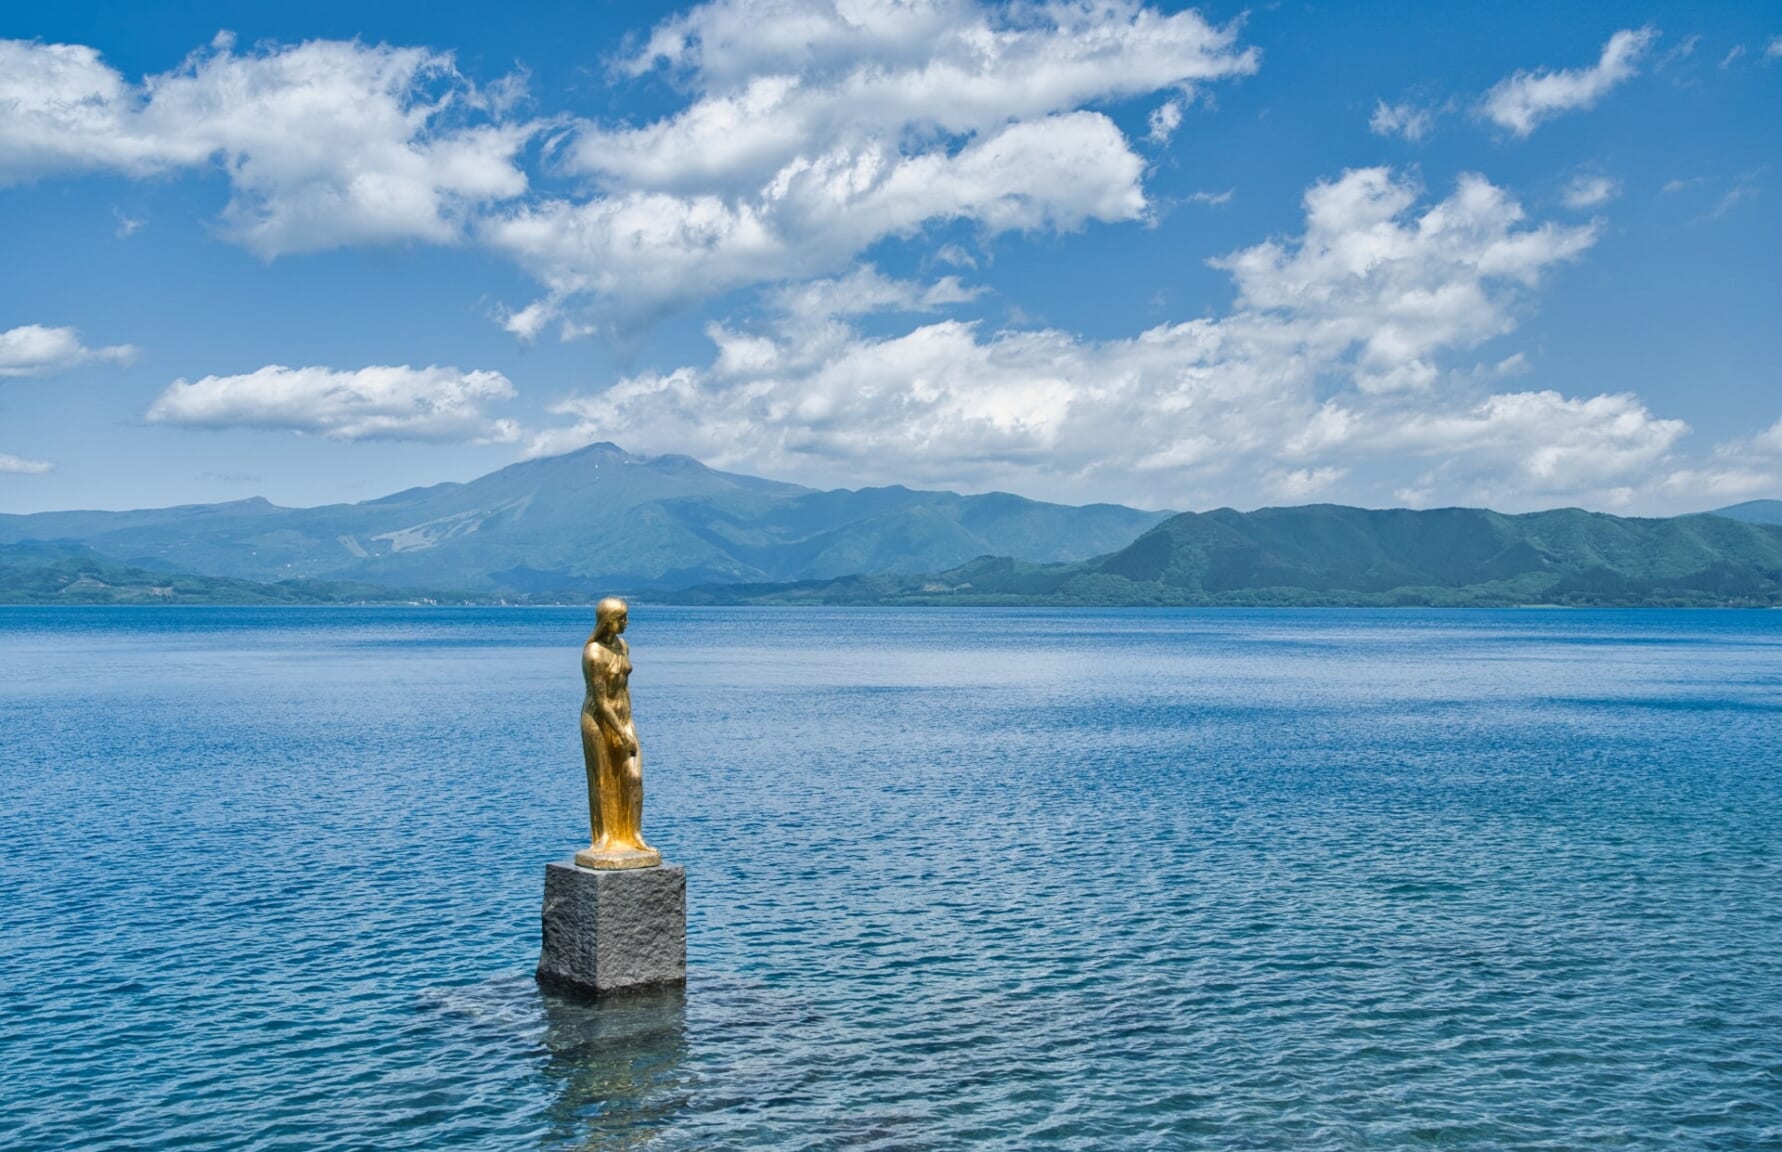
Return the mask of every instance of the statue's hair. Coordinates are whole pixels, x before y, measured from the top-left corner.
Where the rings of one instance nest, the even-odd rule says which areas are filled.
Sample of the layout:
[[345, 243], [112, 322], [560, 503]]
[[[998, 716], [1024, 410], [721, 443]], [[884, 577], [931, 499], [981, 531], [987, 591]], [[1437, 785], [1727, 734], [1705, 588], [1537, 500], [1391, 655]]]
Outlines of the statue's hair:
[[594, 633], [597, 637], [607, 631], [612, 621], [618, 616], [629, 611], [626, 602], [619, 597], [605, 597], [596, 604], [596, 625]]

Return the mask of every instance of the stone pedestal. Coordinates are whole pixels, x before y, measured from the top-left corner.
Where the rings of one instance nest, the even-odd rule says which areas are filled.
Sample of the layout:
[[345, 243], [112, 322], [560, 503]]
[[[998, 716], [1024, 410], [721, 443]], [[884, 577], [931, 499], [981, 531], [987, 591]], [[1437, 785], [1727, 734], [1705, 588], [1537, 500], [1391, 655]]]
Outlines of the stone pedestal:
[[682, 867], [671, 865], [621, 870], [591, 870], [568, 862], [547, 864], [542, 920], [542, 950], [536, 976], [540, 983], [555, 990], [597, 995], [629, 989], [685, 984], [685, 875]]

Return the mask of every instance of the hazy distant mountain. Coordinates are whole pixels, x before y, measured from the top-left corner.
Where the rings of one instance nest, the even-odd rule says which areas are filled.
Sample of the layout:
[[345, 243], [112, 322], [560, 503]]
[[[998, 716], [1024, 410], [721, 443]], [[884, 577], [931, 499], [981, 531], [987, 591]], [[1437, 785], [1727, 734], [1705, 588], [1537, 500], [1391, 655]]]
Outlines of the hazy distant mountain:
[[1782, 500], [1764, 499], [1745, 502], [1716, 510], [1713, 514], [1749, 523], [1782, 525]]
[[121, 564], [259, 581], [323, 579], [454, 591], [536, 593], [676, 588], [699, 583], [827, 578], [854, 573], [915, 573], [940, 570], [989, 553], [1035, 562], [1079, 560], [1118, 548], [1169, 515], [1112, 505], [1060, 506], [1000, 493], [977, 496], [888, 488], [824, 491], [713, 470], [684, 456], [641, 457], [606, 443], [564, 455], [518, 463], [471, 482], [412, 489], [368, 502], [303, 509], [280, 508], [260, 499], [129, 512], [66, 512], [0, 516], [0, 544], [31, 539], [77, 542]]
[[1638, 520], [1568, 509], [1513, 516], [1475, 509], [1373, 511], [1327, 504], [1241, 513], [1229, 509], [1172, 517], [1114, 553], [1075, 564], [1036, 565], [986, 557], [938, 575], [911, 578], [879, 576], [784, 586], [698, 589], [678, 597], [691, 602], [871, 603], [1511, 605], [1529, 603], [1591, 605], [1782, 605], [1782, 527], [1744, 523], [1714, 515]]

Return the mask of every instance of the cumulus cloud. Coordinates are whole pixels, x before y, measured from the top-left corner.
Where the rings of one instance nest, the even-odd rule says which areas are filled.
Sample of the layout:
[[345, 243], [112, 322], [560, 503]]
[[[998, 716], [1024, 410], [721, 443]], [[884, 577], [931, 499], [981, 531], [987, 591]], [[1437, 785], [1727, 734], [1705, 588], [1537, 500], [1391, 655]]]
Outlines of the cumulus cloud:
[[1254, 72], [1258, 56], [1192, 11], [1169, 14], [1131, 2], [989, 8], [946, 0], [872, 6], [825, 0], [717, 0], [660, 25], [622, 68], [638, 76], [662, 68], [690, 93], [688, 106], [643, 126], [580, 125], [562, 154], [565, 167], [594, 181], [598, 192], [585, 199], [549, 199], [498, 213], [482, 234], [545, 283], [551, 310], [573, 298], [593, 299], [608, 309], [643, 313], [746, 285], [833, 273], [883, 237], [908, 236], [936, 222], [967, 221], [989, 232], [1075, 229], [1091, 221], [1130, 221], [1145, 216], [1144, 164], [1109, 116], [1084, 106], [1163, 91], [1190, 93], [1197, 84]]
[[1565, 188], [1562, 198], [1566, 206], [1577, 209], [1587, 209], [1605, 204], [1620, 193], [1620, 184], [1607, 176], [1586, 174], [1575, 177]]
[[571, 296], [597, 296], [628, 312], [643, 313], [743, 286], [815, 274], [844, 267], [856, 253], [884, 236], [911, 234], [933, 221], [970, 219], [993, 231], [1077, 228], [1088, 219], [1125, 220], [1140, 218], [1147, 204], [1138, 183], [1144, 166], [1107, 116], [1077, 112], [1009, 126], [953, 152], [902, 155], [882, 146], [800, 159], [776, 176], [775, 184], [758, 197], [739, 199], [634, 191], [584, 202], [550, 201], [516, 210], [484, 227], [487, 242], [512, 256], [551, 289], [550, 307]]
[[405, 240], [452, 242], [474, 208], [524, 194], [528, 183], [515, 158], [536, 127], [502, 120], [512, 84], [482, 93], [459, 76], [448, 53], [322, 40], [237, 53], [229, 36], [220, 36], [210, 49], [192, 54], [177, 68], [132, 84], [88, 46], [0, 40], [0, 184], [80, 171], [116, 171], [137, 177], [216, 164], [228, 174], [232, 195], [222, 221], [224, 233], [262, 256], [347, 245]]
[[1562, 113], [1591, 108], [1614, 87], [1637, 74], [1639, 62], [1659, 36], [1655, 28], [1617, 30], [1606, 43], [1597, 64], [1587, 68], [1563, 70], [1521, 71], [1498, 83], [1482, 98], [1481, 111], [1486, 118], [1520, 137], [1529, 136], [1539, 124]]
[[1661, 483], [1664, 490], [1681, 497], [1707, 498], [1718, 501], [1737, 500], [1774, 495], [1782, 491], [1782, 417], [1768, 428], [1750, 437], [1733, 439], [1718, 444], [1706, 458], [1691, 462], [1670, 472]]
[[1383, 100], [1378, 100], [1369, 122], [1370, 131], [1381, 136], [1400, 135], [1413, 142], [1420, 141], [1428, 136], [1433, 129], [1435, 120], [1441, 110], [1407, 101], [1389, 105]]
[[47, 473], [53, 469], [53, 465], [48, 462], [23, 458], [5, 453], [0, 453], [0, 473], [23, 474], [31, 475]]
[[[527, 341], [556, 324], [566, 335], [586, 331], [599, 316], [635, 319], [740, 287], [838, 273], [874, 242], [960, 221], [991, 235], [1145, 218], [1144, 162], [1102, 105], [1165, 93], [1151, 127], [1159, 140], [1172, 133], [1202, 85], [1255, 72], [1259, 55], [1194, 11], [1168, 12], [1131, 0], [1036, 5], [917, 0], [888, 5], [839, 0], [715, 0], [663, 22], [616, 69], [632, 76], [660, 73], [681, 96], [679, 106], [644, 124], [513, 118], [520, 78], [480, 88], [457, 71], [452, 55], [419, 48], [323, 40], [239, 50], [226, 34], [165, 73], [129, 79], [88, 46], [0, 40], [0, 184], [101, 170], [140, 177], [216, 167], [226, 174], [232, 194], [219, 224], [224, 235], [266, 258], [306, 250], [401, 241], [452, 243], [470, 235], [517, 262], [544, 286], [542, 298], [495, 309], [496, 320]], [[523, 167], [523, 149], [543, 134], [546, 163], [583, 183], [577, 194], [536, 194]]]
[[78, 330], [70, 327], [49, 327], [31, 324], [0, 332], [0, 378], [45, 377], [60, 374], [83, 365], [96, 362], [129, 363], [136, 357], [136, 349], [129, 345], [89, 348], [81, 342]]
[[520, 437], [514, 421], [491, 418], [485, 408], [516, 395], [512, 384], [502, 373], [441, 367], [376, 366], [344, 372], [320, 367], [291, 368], [271, 365], [247, 374], [175, 381], [154, 401], [145, 416], [150, 421], [200, 428], [256, 428], [312, 433], [343, 440], [402, 440], [444, 442], [506, 442]]
[[948, 0], [872, 6], [839, 0], [716, 0], [662, 24], [627, 66], [636, 74], [667, 66], [698, 96], [688, 108], [640, 128], [585, 127], [571, 151], [576, 163], [587, 172], [654, 190], [755, 192], [798, 157], [825, 152], [837, 144], [975, 135], [1014, 121], [1039, 119], [1101, 100], [1127, 98], [1255, 71], [1255, 50], [1239, 50], [1234, 29], [1213, 27], [1194, 11], [1169, 14], [1125, 0], [1093, 4], [990, 8]]
[[1371, 419], [1335, 408], [1321, 414], [1320, 425], [1333, 431], [1317, 445], [1323, 451], [1351, 448], [1371, 457], [1401, 459], [1438, 458], [1440, 462], [1417, 477], [1413, 487], [1400, 493], [1461, 490], [1482, 503], [1516, 505], [1533, 493], [1556, 497], [1585, 494], [1597, 505], [1624, 507], [1648, 484], [1654, 468], [1689, 429], [1684, 421], [1658, 418], [1631, 393], [1574, 398], [1549, 390], [1492, 395], [1469, 407], [1443, 410], [1399, 410], [1386, 419], [1377, 411]]
[[824, 483], [915, 482], [972, 488], [1007, 486], [1062, 500], [1112, 499], [1179, 506], [1303, 499], [1339, 490], [1356, 497], [1422, 486], [1460, 498], [1487, 492], [1506, 507], [1568, 498], [1613, 500], [1662, 458], [1685, 429], [1624, 395], [1569, 398], [1553, 392], [1485, 392], [1500, 374], [1447, 371], [1441, 360], [1510, 331], [1531, 289], [1549, 268], [1578, 256], [1596, 237], [1592, 226], [1532, 225], [1504, 191], [1472, 175], [1440, 202], [1422, 205], [1416, 185], [1383, 169], [1364, 169], [1309, 189], [1303, 233], [1237, 251], [1215, 262], [1233, 275], [1238, 299], [1225, 316], [1160, 325], [1129, 338], [1093, 341], [1053, 329], [987, 330], [982, 324], [941, 318], [893, 335], [873, 336], [835, 317], [810, 325], [790, 310], [749, 331], [712, 326], [717, 353], [707, 365], [633, 375], [600, 393], [568, 397], [553, 409], [568, 421], [531, 438], [530, 454], [561, 451], [595, 439], [615, 439], [646, 451], [688, 451], [717, 463]]
[[1769, 60], [1782, 59], [1782, 34], [1771, 39], [1766, 46], [1764, 56]]
[[1270, 241], [1213, 262], [1235, 276], [1241, 306], [1251, 314], [1292, 319], [1312, 353], [1327, 363], [1352, 350], [1352, 380], [1364, 392], [1383, 392], [1424, 388], [1437, 377], [1436, 352], [1472, 346], [1513, 329], [1515, 289], [1532, 286], [1548, 266], [1575, 258], [1595, 241], [1595, 227], [1523, 226], [1525, 212], [1502, 190], [1478, 175], [1463, 175], [1450, 198], [1413, 217], [1418, 188], [1383, 169], [1352, 170], [1339, 180], [1317, 185], [1305, 197], [1306, 231], [1295, 245]]

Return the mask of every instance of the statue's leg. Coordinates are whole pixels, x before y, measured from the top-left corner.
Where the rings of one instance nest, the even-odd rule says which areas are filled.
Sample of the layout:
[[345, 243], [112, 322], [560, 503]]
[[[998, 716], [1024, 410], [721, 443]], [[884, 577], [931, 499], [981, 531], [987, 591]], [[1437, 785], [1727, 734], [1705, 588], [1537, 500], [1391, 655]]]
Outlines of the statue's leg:
[[602, 783], [600, 779], [601, 737], [597, 722], [585, 710], [581, 718], [581, 733], [587, 778], [590, 825], [590, 845], [599, 845], [606, 834], [606, 822], [603, 818], [602, 803]]
[[628, 822], [633, 842], [640, 848], [648, 847], [642, 835], [641, 820], [643, 801], [643, 787], [640, 755], [634, 755], [627, 758], [625, 765], [626, 779], [626, 796], [628, 803]]
[[614, 849], [624, 846], [626, 841], [623, 770], [623, 757], [603, 735], [599, 739], [599, 769], [600, 801], [603, 835], [597, 846], [603, 849]]

